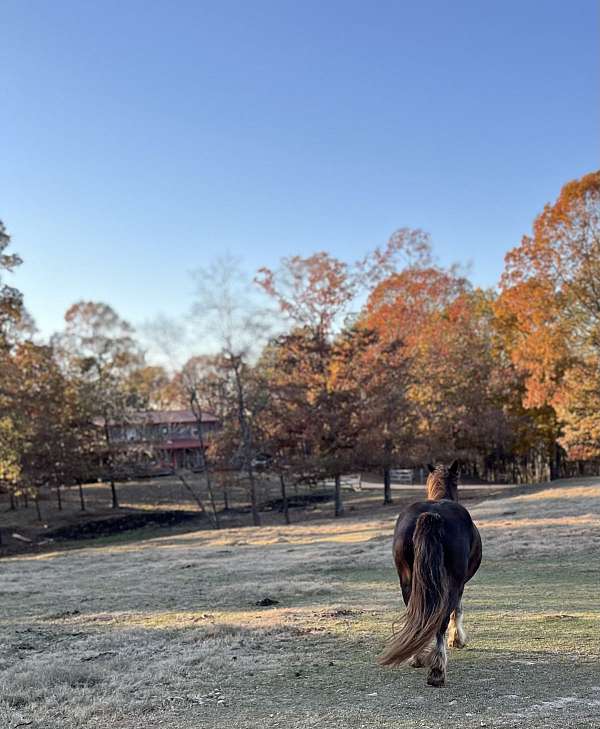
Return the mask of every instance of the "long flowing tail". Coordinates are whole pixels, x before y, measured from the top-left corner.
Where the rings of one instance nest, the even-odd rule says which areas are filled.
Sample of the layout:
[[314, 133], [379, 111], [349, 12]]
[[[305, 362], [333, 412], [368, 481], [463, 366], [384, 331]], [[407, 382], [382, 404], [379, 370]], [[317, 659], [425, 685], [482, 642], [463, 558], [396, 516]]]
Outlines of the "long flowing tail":
[[381, 665], [398, 665], [420, 652], [428, 645], [443, 623], [448, 611], [449, 589], [448, 577], [445, 566], [442, 536], [443, 524], [441, 516], [434, 513], [424, 513], [418, 517], [413, 537], [414, 555], [411, 596], [399, 630], [391, 638], [378, 659]]

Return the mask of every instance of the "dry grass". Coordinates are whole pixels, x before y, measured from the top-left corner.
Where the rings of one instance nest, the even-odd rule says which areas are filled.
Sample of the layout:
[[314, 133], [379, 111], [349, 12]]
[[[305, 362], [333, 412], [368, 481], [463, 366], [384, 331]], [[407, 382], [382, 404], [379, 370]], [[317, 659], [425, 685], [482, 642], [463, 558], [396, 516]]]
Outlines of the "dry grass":
[[556, 486], [532, 493], [486, 502], [472, 509], [472, 515], [480, 526], [487, 556], [500, 557], [527, 555], [543, 555], [584, 553], [597, 552], [600, 548], [600, 486], [591, 479], [573, 479], [570, 483], [558, 482]]
[[[141, 543], [114, 544], [2, 560], [0, 606], [0, 727], [30, 726], [34, 729], [193, 727], [354, 727], [599, 726], [600, 676], [597, 669], [599, 620], [597, 601], [600, 484], [574, 483], [532, 494], [485, 502], [472, 510], [483, 535], [486, 562], [467, 593], [465, 626], [471, 638], [471, 648], [451, 655], [448, 689], [427, 689], [422, 671], [379, 669], [373, 661], [399, 611], [400, 599], [390, 557], [390, 538], [394, 520], [388, 511], [381, 518], [312, 522], [290, 527], [205, 531], [161, 537]], [[255, 605], [266, 596], [278, 602], [268, 608]]]
[[[204, 528], [210, 530], [210, 524], [199, 512], [198, 505], [176, 477], [164, 477], [119, 483], [117, 487], [121, 509], [111, 509], [111, 494], [109, 485], [103, 482], [84, 485], [86, 512], [81, 511], [78, 487], [62, 488], [62, 509], [59, 510], [55, 491], [42, 488], [40, 505], [42, 520], [38, 520], [36, 509], [30, 500], [28, 508], [9, 509], [8, 494], [0, 494], [0, 556], [33, 551], [37, 542], [45, 542], [54, 529], [68, 527], [77, 527], [90, 522], [97, 524], [128, 516], [144, 517], [151, 521], [158, 512], [186, 512], [186, 516], [198, 516], [191, 522], [187, 521], [178, 527], [178, 531], [190, 531]], [[319, 520], [330, 516], [333, 511], [333, 489], [301, 484], [288, 487], [290, 499], [306, 499], [307, 503], [290, 508], [293, 523]], [[217, 506], [222, 524], [227, 529], [249, 526], [252, 522], [247, 490], [243, 485], [230, 483], [228, 489], [228, 509], [224, 510], [223, 492], [218, 490]], [[381, 507], [383, 487], [374, 489], [365, 489], [359, 492], [344, 491], [344, 500], [348, 513], [355, 515], [391, 514], [390, 509]], [[280, 480], [263, 473], [258, 482], [259, 503], [268, 504], [280, 498]], [[281, 525], [284, 520], [281, 512], [275, 508], [262, 510], [261, 519], [265, 526]], [[490, 494], [490, 487], [468, 489], [463, 495], [467, 504], [478, 501]], [[395, 490], [395, 498], [398, 503], [414, 501], [419, 495], [411, 488]], [[202, 493], [208, 504], [201, 474], [194, 474], [188, 477], [197, 493]], [[156, 527], [149, 526], [138, 530], [136, 537], [156, 536]], [[310, 501], [324, 492], [330, 491], [331, 501]], [[28, 543], [13, 537], [14, 532], [33, 541]], [[506, 491], [505, 487], [497, 486], [498, 492]]]

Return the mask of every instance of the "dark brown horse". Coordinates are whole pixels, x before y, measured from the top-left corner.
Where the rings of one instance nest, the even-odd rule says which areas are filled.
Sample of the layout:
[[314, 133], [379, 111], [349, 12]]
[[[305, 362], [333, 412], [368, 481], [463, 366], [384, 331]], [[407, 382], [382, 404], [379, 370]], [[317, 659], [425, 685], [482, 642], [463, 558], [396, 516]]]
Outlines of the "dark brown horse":
[[407, 607], [400, 630], [392, 637], [379, 658], [382, 665], [398, 665], [408, 660], [413, 667], [429, 666], [427, 683], [433, 686], [443, 686], [446, 678], [446, 630], [450, 624], [449, 646], [459, 648], [464, 647], [466, 638], [462, 625], [462, 597], [465, 584], [473, 577], [481, 562], [482, 552], [480, 535], [467, 510], [458, 503], [458, 465], [456, 461], [448, 468], [440, 465], [436, 467], [429, 466], [430, 471], [427, 482], [427, 500], [412, 504], [397, 520], [393, 542], [393, 553], [404, 601]]

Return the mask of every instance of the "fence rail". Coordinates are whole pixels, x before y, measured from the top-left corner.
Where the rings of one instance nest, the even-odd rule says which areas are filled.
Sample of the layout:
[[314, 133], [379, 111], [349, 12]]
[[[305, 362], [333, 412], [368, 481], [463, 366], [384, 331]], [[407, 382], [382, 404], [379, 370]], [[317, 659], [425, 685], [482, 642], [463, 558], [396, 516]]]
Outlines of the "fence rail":
[[391, 480], [403, 484], [413, 484], [413, 469], [391, 469], [390, 474]]
[[[355, 491], [360, 491], [362, 488], [362, 474], [347, 474], [340, 476], [340, 486]], [[335, 487], [335, 479], [331, 478], [321, 482], [323, 486], [330, 487]]]

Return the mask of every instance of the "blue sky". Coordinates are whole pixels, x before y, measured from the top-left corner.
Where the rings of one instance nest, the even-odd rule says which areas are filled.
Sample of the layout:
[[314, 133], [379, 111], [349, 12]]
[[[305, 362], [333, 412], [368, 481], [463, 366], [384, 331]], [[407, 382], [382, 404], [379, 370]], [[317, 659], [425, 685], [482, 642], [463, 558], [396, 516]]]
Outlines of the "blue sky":
[[473, 281], [486, 286], [496, 283], [506, 250], [518, 243], [545, 202], [555, 198], [564, 182], [599, 167], [598, 8], [594, 0], [569, 3], [544, 0], [389, 2], [324, 1], [178, 2], [3, 0], [0, 54], [0, 212], [25, 263], [12, 279], [25, 292], [28, 305], [44, 334], [60, 327], [64, 309], [79, 298], [105, 300], [136, 325], [161, 311], [177, 316], [187, 310], [193, 288], [188, 272], [225, 251], [241, 257], [248, 269], [275, 264], [281, 256], [324, 250], [352, 261], [405, 225], [430, 231], [440, 262], [470, 261]]

